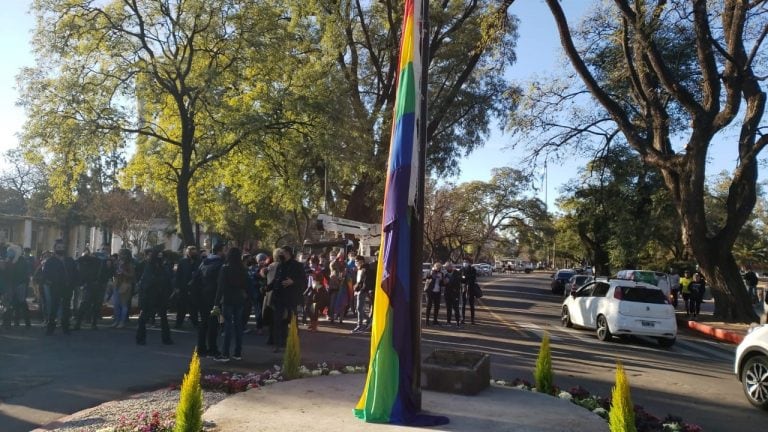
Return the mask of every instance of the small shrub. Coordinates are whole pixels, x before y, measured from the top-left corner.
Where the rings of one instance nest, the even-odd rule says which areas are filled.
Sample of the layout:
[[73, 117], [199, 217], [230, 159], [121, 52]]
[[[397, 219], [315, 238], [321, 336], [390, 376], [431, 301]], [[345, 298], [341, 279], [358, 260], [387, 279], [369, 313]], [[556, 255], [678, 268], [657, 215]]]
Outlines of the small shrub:
[[611, 408], [609, 412], [609, 430], [612, 432], [636, 432], [635, 414], [631, 397], [629, 383], [621, 362], [617, 360], [616, 379], [616, 383], [612, 391]]
[[300, 377], [300, 366], [301, 360], [300, 345], [296, 315], [292, 314], [288, 335], [286, 343], [286, 348], [283, 361], [283, 366], [282, 370], [284, 378], [288, 380], [295, 379]]
[[535, 386], [539, 393], [554, 394], [555, 389], [553, 384], [554, 380], [552, 368], [550, 344], [550, 340], [548, 332], [545, 332], [543, 336], [542, 341], [535, 368], [534, 375]]
[[176, 411], [176, 423], [174, 428], [174, 432], [197, 432], [201, 431], [203, 426], [202, 417], [203, 398], [201, 385], [200, 383], [201, 375], [199, 358], [195, 349], [191, 360], [188, 373], [185, 375], [180, 392], [180, 401]]

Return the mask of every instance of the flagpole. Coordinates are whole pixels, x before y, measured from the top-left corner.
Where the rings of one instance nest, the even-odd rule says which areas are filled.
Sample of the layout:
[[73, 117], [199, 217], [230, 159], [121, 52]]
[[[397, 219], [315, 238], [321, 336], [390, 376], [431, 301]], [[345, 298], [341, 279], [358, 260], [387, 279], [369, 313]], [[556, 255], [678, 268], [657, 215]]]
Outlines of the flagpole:
[[412, 336], [411, 340], [413, 353], [412, 392], [416, 409], [421, 411], [421, 326], [422, 292], [420, 288], [423, 283], [422, 264], [423, 258], [424, 216], [424, 207], [428, 112], [428, 98], [427, 94], [428, 86], [429, 54], [429, 0], [420, 0], [422, 11], [420, 50], [421, 54], [421, 72], [418, 135], [418, 173], [414, 221], [412, 228], [411, 271], [411, 325]]

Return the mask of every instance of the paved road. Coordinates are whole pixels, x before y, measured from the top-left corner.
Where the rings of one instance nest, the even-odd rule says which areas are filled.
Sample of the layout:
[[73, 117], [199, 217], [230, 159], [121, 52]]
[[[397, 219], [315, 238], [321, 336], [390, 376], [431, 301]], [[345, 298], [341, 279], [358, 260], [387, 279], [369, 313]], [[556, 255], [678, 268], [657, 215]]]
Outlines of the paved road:
[[[600, 343], [591, 331], [562, 328], [559, 322], [559, 299], [549, 293], [547, 275], [511, 275], [482, 278], [485, 294], [478, 311], [478, 324], [458, 330], [452, 327], [424, 328], [422, 355], [426, 356], [435, 348], [481, 350], [492, 354], [492, 375], [499, 379], [530, 378], [543, 331], [551, 334], [556, 384], [565, 389], [578, 384], [597, 394], [609, 396], [613, 384], [615, 359], [622, 359], [629, 373], [634, 402], [661, 416], [673, 413], [710, 431], [762, 431], [768, 419], [768, 414], [751, 408], [744, 399], [737, 381], [730, 371], [734, 346], [705, 340], [694, 334], [681, 334], [676, 345], [667, 351], [649, 341], [635, 340]], [[191, 328], [172, 332], [176, 344], [170, 347], [161, 345], [159, 331], [150, 332], [147, 346], [140, 347], [133, 344], [133, 330], [106, 329], [45, 337], [40, 327], [0, 331], [0, 431], [26, 431], [64, 415], [140, 391], [180, 381], [195, 343]], [[350, 335], [351, 321], [340, 326], [323, 324], [319, 333], [301, 332], [304, 364], [324, 361], [338, 365], [367, 364], [369, 345], [367, 335]], [[259, 370], [282, 361], [265, 346], [263, 336], [245, 335], [244, 362], [227, 364], [227, 369]], [[202, 367], [208, 371], [222, 367], [207, 358]]]
[[686, 329], [681, 332], [675, 345], [669, 349], [661, 349], [653, 340], [634, 338], [630, 340], [615, 339], [611, 343], [599, 342], [591, 330], [565, 328], [559, 323], [560, 298], [549, 293], [547, 274], [497, 276], [486, 280], [485, 296], [482, 300], [489, 331], [487, 338], [498, 342], [492, 345], [496, 351], [494, 376], [530, 377], [537, 350], [530, 346], [539, 343], [545, 330], [551, 334], [555, 383], [564, 389], [578, 384], [595, 393], [608, 397], [614, 380], [615, 361], [620, 358], [628, 372], [634, 403], [644, 406], [649, 412], [662, 417], [669, 413], [683, 417], [687, 421], [701, 425], [706, 431], [762, 431], [768, 423], [768, 413], [754, 409], [744, 399], [740, 386], [731, 369], [735, 346], [705, 339]]

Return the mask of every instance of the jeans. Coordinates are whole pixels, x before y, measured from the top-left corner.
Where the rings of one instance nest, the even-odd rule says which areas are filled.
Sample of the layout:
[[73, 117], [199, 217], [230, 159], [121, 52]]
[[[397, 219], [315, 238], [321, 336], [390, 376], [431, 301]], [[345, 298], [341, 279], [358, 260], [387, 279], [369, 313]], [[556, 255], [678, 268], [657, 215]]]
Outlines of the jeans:
[[124, 296], [121, 296], [117, 291], [113, 293], [113, 301], [114, 319], [117, 324], [123, 323], [127, 323], [130, 306], [130, 300], [129, 298], [127, 304], [124, 300]]
[[355, 292], [355, 303], [357, 315], [357, 319], [358, 327], [362, 327], [364, 325], [364, 321], [367, 320], [367, 315], [365, 314], [366, 302], [368, 296], [367, 292]]
[[143, 306], [140, 313], [136, 338], [137, 343], [142, 344], [146, 342], [146, 324], [155, 314], [159, 315], [161, 324], [161, 339], [164, 344], [168, 344], [172, 343], [170, 336], [170, 332], [167, 315], [167, 306], [159, 306], [148, 301]]
[[475, 296], [469, 291], [470, 287], [468, 287], [462, 291], [462, 308], [461, 319], [462, 323], [465, 322], [466, 314], [466, 309], [468, 303], [470, 307], [470, 313], [471, 323], [474, 324], [475, 320]]
[[426, 312], [427, 324], [429, 321], [430, 315], [430, 311], [433, 307], [434, 309], [433, 323], [436, 324], [438, 323], [438, 314], [440, 306], [441, 298], [441, 292], [439, 291], [435, 292], [430, 289], [427, 293], [427, 305]]
[[61, 326], [65, 333], [69, 331], [69, 322], [71, 311], [71, 302], [73, 295], [73, 289], [68, 287], [51, 287], [51, 301], [48, 318], [47, 329], [47, 334], [52, 334], [56, 325], [56, 320], [58, 313], [60, 307], [61, 309]]
[[224, 304], [222, 308], [222, 312], [224, 319], [224, 341], [222, 355], [229, 356], [232, 337], [234, 334], [235, 343], [234, 352], [234, 356], [241, 356], [242, 348], [243, 327], [244, 321], [240, 318], [243, 316], [244, 306], [242, 305], [232, 305]]

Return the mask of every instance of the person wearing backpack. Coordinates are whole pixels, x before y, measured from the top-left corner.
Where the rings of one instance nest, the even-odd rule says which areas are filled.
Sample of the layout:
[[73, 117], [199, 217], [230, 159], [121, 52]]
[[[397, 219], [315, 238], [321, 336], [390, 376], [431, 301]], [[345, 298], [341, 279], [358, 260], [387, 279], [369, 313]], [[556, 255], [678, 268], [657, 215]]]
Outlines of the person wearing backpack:
[[206, 356], [214, 358], [220, 355], [217, 344], [217, 339], [219, 327], [219, 317], [214, 309], [216, 293], [218, 288], [218, 277], [220, 270], [224, 263], [224, 245], [218, 242], [213, 248], [211, 252], [202, 262], [195, 276], [200, 279], [197, 283], [199, 290], [197, 294], [197, 299], [199, 307], [200, 319], [198, 327], [198, 334], [197, 351], [199, 356]]

